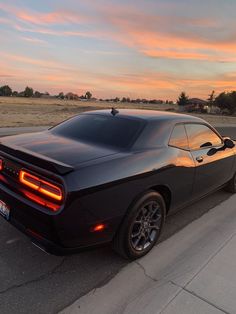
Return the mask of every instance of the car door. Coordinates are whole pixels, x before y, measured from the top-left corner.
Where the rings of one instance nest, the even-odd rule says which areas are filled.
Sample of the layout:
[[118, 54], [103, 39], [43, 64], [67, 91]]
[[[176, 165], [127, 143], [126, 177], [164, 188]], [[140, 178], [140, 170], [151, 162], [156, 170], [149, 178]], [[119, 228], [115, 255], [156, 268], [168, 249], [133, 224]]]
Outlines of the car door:
[[187, 123], [185, 125], [189, 143], [190, 150], [194, 160], [195, 164], [195, 176], [194, 181], [193, 194], [194, 198], [200, 197], [210, 192], [226, 183], [233, 176], [232, 172], [234, 161], [234, 150], [229, 148], [225, 148], [224, 145], [223, 139], [218, 135], [214, 129], [212, 129], [207, 125], [199, 123]]
[[188, 140], [184, 124], [180, 123], [175, 125], [171, 134], [169, 141], [169, 145], [171, 152], [173, 167], [170, 173], [170, 177], [165, 177], [168, 179], [169, 183], [172, 193], [172, 209], [175, 210], [179, 208], [188, 204], [193, 198], [193, 188], [195, 168], [195, 164], [189, 148]]

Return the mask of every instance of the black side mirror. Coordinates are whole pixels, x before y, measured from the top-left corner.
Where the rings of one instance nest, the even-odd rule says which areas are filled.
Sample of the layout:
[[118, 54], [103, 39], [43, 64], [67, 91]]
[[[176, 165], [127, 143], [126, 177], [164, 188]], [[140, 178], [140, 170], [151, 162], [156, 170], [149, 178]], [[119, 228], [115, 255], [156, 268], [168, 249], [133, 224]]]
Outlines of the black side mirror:
[[231, 149], [235, 147], [235, 145], [234, 141], [229, 138], [225, 138], [227, 139], [224, 139], [224, 147], [226, 148], [230, 148]]
[[210, 149], [207, 153], [208, 156], [212, 156], [218, 152], [218, 149], [214, 147]]

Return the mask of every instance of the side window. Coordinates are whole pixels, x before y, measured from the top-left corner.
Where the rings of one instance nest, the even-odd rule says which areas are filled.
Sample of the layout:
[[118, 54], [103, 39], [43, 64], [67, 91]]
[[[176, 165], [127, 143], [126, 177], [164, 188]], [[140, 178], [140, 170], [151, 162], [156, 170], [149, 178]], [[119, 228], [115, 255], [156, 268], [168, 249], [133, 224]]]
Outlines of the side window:
[[223, 143], [220, 137], [206, 125], [198, 124], [186, 124], [186, 129], [189, 142], [190, 149], [192, 150], [196, 150], [205, 148], [210, 147], [219, 146]]
[[180, 125], [176, 125], [173, 130], [170, 138], [169, 145], [175, 147], [182, 149], [189, 149], [187, 137], [185, 128], [183, 124], [178, 124]]

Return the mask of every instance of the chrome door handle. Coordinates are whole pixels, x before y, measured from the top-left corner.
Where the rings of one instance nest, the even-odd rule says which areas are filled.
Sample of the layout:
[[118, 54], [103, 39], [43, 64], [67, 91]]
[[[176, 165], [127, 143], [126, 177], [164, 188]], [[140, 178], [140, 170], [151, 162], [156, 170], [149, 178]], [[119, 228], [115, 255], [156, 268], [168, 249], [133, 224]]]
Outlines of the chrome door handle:
[[197, 158], [196, 156], [196, 160], [200, 163], [203, 162], [204, 159], [203, 156], [199, 156]]

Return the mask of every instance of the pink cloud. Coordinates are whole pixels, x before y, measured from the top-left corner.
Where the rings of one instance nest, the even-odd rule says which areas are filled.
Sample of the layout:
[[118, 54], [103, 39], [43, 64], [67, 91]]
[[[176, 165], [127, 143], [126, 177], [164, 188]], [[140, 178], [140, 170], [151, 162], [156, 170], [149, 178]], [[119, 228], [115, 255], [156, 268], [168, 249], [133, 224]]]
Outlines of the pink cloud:
[[[118, 42], [133, 49], [147, 57], [170, 59], [195, 60], [203, 61], [222, 62], [235, 62], [236, 43], [233, 39], [225, 40], [215, 40], [190, 32], [174, 32], [170, 27], [170, 22], [168, 17], [144, 13], [135, 7], [128, 5], [119, 5], [109, 4], [105, 6], [94, 4], [93, 7], [97, 11], [97, 15], [95, 19], [90, 16], [77, 13], [67, 9], [62, 11], [55, 11], [47, 13], [40, 13], [24, 9], [24, 10], [5, 4], [0, 4], [0, 9], [15, 15], [18, 22], [11, 25], [19, 31], [44, 35], [71, 37], [98, 38], [99, 39]], [[202, 30], [210, 28], [217, 29], [220, 23], [210, 18], [205, 18], [177, 17], [171, 17], [171, 25], [181, 26], [182, 29], [188, 29], [189, 26], [195, 26]], [[56, 30], [49, 27], [56, 24], [81, 24], [85, 25], [89, 22], [97, 26], [90, 30], [83, 31], [74, 29], [64, 30]], [[0, 22], [9, 24], [9, 19], [4, 18]], [[107, 28], [101, 27], [102, 23], [106, 24]], [[91, 1], [88, 2], [92, 5]]]
[[70, 24], [72, 23], [79, 24], [86, 21], [86, 20], [85, 16], [75, 13], [67, 11], [60, 12], [60, 11], [56, 12], [44, 13], [39, 13], [31, 11], [22, 11], [20, 10], [15, 13], [18, 20], [22, 22], [25, 22], [36, 25], [45, 25], [66, 24]]
[[129, 20], [122, 18], [111, 18], [111, 22], [120, 30], [114, 36], [113, 38], [130, 47], [135, 49], [140, 53], [146, 56], [159, 58], [193, 60], [204, 60], [218, 62], [216, 61], [232, 62], [236, 61], [235, 53], [236, 49], [236, 42], [231, 38], [228, 40], [217, 40], [204, 38], [199, 35], [190, 36], [185, 34], [180, 35], [160, 30], [159, 29], [155, 30], [152, 29], [152, 23], [148, 20], [140, 24], [138, 19], [129, 21]]
[[15, 65], [19, 65], [28, 64], [34, 66], [53, 70], [54, 69], [63, 71], [64, 70], [68, 70], [73, 69], [72, 67], [64, 63], [55, 61], [48, 58], [41, 59], [33, 58], [15, 54], [0, 52], [0, 55], [3, 60], [5, 60], [6, 65], [7, 64], [11, 64], [15, 63]]
[[[173, 17], [161, 16], [150, 13], [141, 12], [138, 8], [127, 5], [116, 5], [110, 4], [103, 6], [90, 0], [88, 0], [92, 9], [97, 12], [95, 18], [87, 14], [84, 15], [80, 12], [74, 12], [68, 9], [42, 13], [15, 7], [5, 3], [0, 3], [0, 9], [7, 12], [7, 16], [0, 19], [0, 23], [8, 25], [23, 40], [36, 45], [45, 44], [44, 38], [50, 39], [43, 35], [48, 35], [60, 37], [79, 37], [104, 40], [130, 48], [124, 50], [143, 57], [144, 62], [149, 58], [156, 58], [182, 60], [192, 60], [216, 62], [236, 62], [236, 44], [234, 35], [218, 39], [210, 36], [208, 32], [204, 33], [208, 28], [216, 31], [221, 22], [209, 18]], [[0, 76], [9, 73], [9, 81], [14, 83], [18, 81], [20, 85], [23, 80], [25, 86], [29, 81], [35, 84], [35, 88], [45, 87], [49, 86], [51, 90], [60, 89], [65, 91], [82, 87], [90, 88], [102, 94], [117, 93], [117, 95], [129, 94], [146, 97], [172, 97], [187, 86], [189, 93], [207, 95], [210, 89], [220, 90], [234, 88], [236, 76], [234, 72], [229, 75], [213, 76], [208, 78], [186, 77], [172, 74], [143, 72], [138, 68], [134, 74], [115, 74], [100, 73], [96, 67], [92, 70], [82, 71], [77, 69], [72, 65], [54, 60], [52, 56], [43, 59], [8, 53], [4, 53], [0, 52], [5, 64], [1, 64]], [[89, 26], [83, 32], [77, 25]], [[127, 73], [135, 68], [120, 69]], [[40, 39], [35, 38], [33, 34], [40, 34]], [[54, 26], [63, 25], [59, 30]], [[195, 26], [198, 32], [193, 32]], [[95, 53], [94, 49], [89, 53]]]
[[72, 23], [77, 24], [84, 23], [89, 20], [88, 19], [85, 15], [65, 9], [64, 10], [49, 12], [41, 13], [30, 10], [26, 8], [22, 9], [15, 6], [4, 3], [0, 3], [0, 9], [6, 12], [9, 16], [13, 17], [14, 16], [18, 21], [18, 22], [30, 24], [35, 25], [43, 25], [47, 26], [59, 24], [70, 24]]
[[48, 43], [44, 40], [39, 39], [30, 37], [23, 37], [22, 35], [21, 39], [27, 42], [35, 44], [42, 44], [44, 45]]

